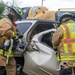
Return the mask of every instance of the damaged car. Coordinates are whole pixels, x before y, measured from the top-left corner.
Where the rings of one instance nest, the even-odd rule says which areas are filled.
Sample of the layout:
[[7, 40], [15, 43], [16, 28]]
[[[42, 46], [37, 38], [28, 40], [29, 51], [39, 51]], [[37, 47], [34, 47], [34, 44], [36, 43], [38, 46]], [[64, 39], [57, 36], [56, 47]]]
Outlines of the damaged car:
[[59, 24], [59, 23], [55, 21], [45, 20], [41, 20], [35, 19], [29, 20], [30, 19], [26, 20], [18, 21], [16, 22], [18, 30], [23, 36], [20, 43], [23, 45], [21, 47], [19, 43], [18, 45], [15, 52], [15, 57], [17, 64], [17, 75], [21, 74], [24, 75], [59, 75], [60, 66], [59, 65], [58, 61], [56, 59], [56, 53], [53, 48], [52, 43], [52, 36]]

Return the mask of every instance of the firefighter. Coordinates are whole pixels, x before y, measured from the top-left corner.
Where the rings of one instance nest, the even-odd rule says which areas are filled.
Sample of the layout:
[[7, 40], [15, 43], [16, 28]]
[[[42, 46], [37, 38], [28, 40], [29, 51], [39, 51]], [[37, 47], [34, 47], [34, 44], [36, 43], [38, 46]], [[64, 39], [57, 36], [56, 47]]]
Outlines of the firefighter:
[[74, 16], [70, 13], [66, 13], [62, 15], [60, 19], [60, 25], [57, 29], [53, 35], [52, 39], [53, 47], [57, 52], [57, 59], [60, 63], [61, 68], [60, 73], [60, 75], [75, 75], [75, 25]]
[[[13, 56], [14, 56], [14, 52], [12, 51], [9, 58], [7, 65], [6, 63], [7, 57], [9, 53], [8, 48], [8, 47], [5, 48], [5, 41], [6, 43], [7, 47], [9, 42], [8, 38], [9, 39], [13, 38], [11, 39], [15, 40], [14, 39], [17, 35], [17, 31], [15, 21], [17, 21], [19, 18], [21, 21], [22, 15], [22, 11], [17, 7], [9, 7], [10, 11], [9, 12], [4, 18], [0, 20], [0, 75], [3, 75], [5, 70], [6, 70], [6, 75], [16, 75], [16, 62]], [[6, 42], [7, 39], [8, 41]]]

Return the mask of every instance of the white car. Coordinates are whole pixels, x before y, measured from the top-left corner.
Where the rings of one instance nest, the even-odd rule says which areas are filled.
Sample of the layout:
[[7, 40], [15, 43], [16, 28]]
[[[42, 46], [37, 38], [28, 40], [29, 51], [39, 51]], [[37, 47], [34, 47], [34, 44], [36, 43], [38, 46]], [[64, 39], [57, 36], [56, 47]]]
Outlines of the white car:
[[[22, 73], [21, 71], [22, 75], [59, 75], [60, 66], [59, 65], [58, 61], [56, 59], [56, 55], [54, 50], [52, 46], [52, 41], [51, 43], [52, 36], [56, 29], [58, 25], [58, 23], [54, 21], [46, 20], [38, 20], [34, 19], [36, 20], [30, 20], [18, 21], [16, 22], [17, 26], [18, 29], [21, 34], [23, 34], [23, 36], [22, 40], [25, 45], [25, 47], [21, 48], [17, 48], [17, 50], [16, 50], [15, 54], [15, 58], [17, 62], [18, 66], [17, 71], [17, 73], [20, 73], [20, 67], [22, 71]], [[20, 52], [17, 51], [18, 49]]]

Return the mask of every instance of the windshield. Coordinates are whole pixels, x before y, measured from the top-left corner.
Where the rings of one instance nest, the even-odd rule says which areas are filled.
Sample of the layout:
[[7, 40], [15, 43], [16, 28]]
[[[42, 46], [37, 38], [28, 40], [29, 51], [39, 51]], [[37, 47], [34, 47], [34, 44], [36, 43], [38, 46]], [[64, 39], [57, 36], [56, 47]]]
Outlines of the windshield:
[[56, 12], [55, 16], [57, 17], [55, 18], [57, 22], [58, 20], [59, 22], [60, 17], [65, 13], [70, 13], [75, 16], [75, 12], [69, 12], [61, 11], [63, 12], [59, 11], [61, 12]]

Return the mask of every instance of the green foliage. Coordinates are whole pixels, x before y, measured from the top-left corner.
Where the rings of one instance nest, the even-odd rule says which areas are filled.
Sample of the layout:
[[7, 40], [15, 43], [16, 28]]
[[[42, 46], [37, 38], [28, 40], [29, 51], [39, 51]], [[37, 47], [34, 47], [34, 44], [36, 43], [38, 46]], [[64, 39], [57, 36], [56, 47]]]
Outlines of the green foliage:
[[1, 0], [0, 1], [0, 18], [2, 18], [3, 14], [3, 13], [5, 9], [6, 4]]

